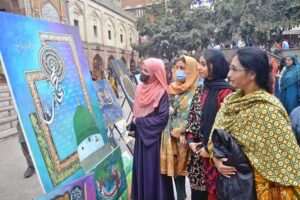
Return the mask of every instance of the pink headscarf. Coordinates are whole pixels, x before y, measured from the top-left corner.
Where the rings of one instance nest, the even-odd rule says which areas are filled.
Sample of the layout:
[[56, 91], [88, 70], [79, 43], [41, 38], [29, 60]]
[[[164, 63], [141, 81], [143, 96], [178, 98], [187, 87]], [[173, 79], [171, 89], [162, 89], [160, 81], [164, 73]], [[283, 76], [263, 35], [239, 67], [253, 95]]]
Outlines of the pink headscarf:
[[144, 60], [144, 65], [150, 77], [146, 84], [144, 83], [140, 83], [137, 87], [134, 103], [134, 117], [142, 117], [146, 116], [154, 111], [155, 108], [158, 107], [160, 100], [164, 93], [168, 90], [168, 86], [167, 82], [166, 73], [163, 61], [160, 59], [153, 58], [149, 58], [149, 59]]

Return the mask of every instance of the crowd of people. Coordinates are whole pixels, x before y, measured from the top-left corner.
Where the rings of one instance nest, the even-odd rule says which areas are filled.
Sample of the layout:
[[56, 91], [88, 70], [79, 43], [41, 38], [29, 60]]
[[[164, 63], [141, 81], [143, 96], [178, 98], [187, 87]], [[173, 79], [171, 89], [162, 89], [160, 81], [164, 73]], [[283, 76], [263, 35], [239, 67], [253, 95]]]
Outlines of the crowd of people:
[[230, 64], [225, 58], [221, 51], [214, 49], [205, 50], [198, 60], [189, 56], [181, 56], [176, 62], [172, 69], [172, 82], [168, 81], [163, 61], [155, 58], [149, 58], [144, 60], [141, 67], [140, 83], [137, 87], [134, 106], [134, 118], [136, 143], [134, 151], [131, 200], [152, 200], [187, 199], [185, 180], [188, 176], [190, 183], [192, 200], [238, 199], [260, 199], [264, 200], [289, 199], [300, 199], [300, 148], [297, 142], [297, 132], [300, 128], [300, 67], [295, 56], [288, 56], [283, 67], [277, 66], [276, 69], [282, 69], [282, 76], [279, 91], [279, 99], [273, 94], [275, 90], [273, 70], [266, 54], [262, 49], [251, 47], [238, 49]]

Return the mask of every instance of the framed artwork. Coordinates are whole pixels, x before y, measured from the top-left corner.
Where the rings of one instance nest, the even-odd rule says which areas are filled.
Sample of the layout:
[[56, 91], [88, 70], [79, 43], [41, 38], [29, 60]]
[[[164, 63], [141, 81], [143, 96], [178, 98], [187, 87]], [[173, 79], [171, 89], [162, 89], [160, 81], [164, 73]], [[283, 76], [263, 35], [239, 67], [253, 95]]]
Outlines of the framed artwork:
[[97, 81], [93, 81], [93, 84], [97, 94], [98, 100], [98, 104], [104, 119], [106, 128], [112, 127], [115, 123], [123, 119], [123, 112], [118, 102], [118, 100], [108, 80], [106, 79], [105, 79]]
[[61, 24], [47, 22], [26, 17], [0, 12], [1, 29], [0, 30], [0, 57], [15, 104], [19, 120], [27, 142], [40, 181], [43, 189], [46, 192], [50, 191], [57, 187], [70, 183], [85, 175], [78, 160], [76, 137], [73, 128], [73, 119], [76, 108], [79, 104], [85, 106], [94, 116], [101, 135], [100, 139], [103, 146], [108, 143], [103, 117], [99, 108], [96, 94], [92, 82], [87, 62], [85, 58], [79, 34], [77, 28]]
[[95, 186], [96, 190], [96, 194], [97, 200], [118, 200], [119, 198], [127, 188], [126, 177], [123, 164], [120, 146], [114, 149], [108, 156], [101, 161], [93, 171], [94, 175]]
[[126, 176], [127, 186], [128, 186], [126, 191], [122, 194], [121, 199], [124, 200], [130, 199], [131, 191], [132, 174], [132, 170], [133, 160], [132, 156], [126, 151], [125, 150], [122, 154], [122, 158], [124, 167], [125, 174]]
[[130, 76], [124, 65], [123, 61], [120, 59], [113, 59], [115, 60], [111, 60], [111, 64], [114, 71], [118, 79], [122, 89], [131, 108], [133, 110], [134, 99], [135, 95], [135, 88], [132, 82], [131, 81]]
[[75, 181], [66, 185], [56, 189], [42, 196], [35, 199], [36, 200], [96, 200], [96, 194], [93, 174], [90, 174]]

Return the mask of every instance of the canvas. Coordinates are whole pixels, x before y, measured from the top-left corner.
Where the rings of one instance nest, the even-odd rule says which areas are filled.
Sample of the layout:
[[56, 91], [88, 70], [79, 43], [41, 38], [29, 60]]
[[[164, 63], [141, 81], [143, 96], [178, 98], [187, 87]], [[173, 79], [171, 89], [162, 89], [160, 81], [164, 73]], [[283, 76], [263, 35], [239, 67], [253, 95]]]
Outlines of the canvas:
[[45, 192], [51, 191], [56, 187], [65, 185], [85, 175], [78, 159], [76, 138], [73, 128], [73, 117], [78, 104], [86, 106], [95, 118], [100, 131], [101, 138], [100, 138], [102, 146], [108, 143], [104, 122], [99, 109], [96, 93], [93, 87], [87, 62], [85, 58], [78, 30], [74, 27], [56, 23], [52, 23], [21, 16], [0, 12], [0, 19], [1, 23], [0, 34], [0, 46], [1, 60], [12, 94], [20, 122], [41, 184]]
[[36, 200], [96, 200], [96, 194], [94, 182], [93, 174], [91, 174], [87, 176], [61, 187], [54, 190], [40, 197], [36, 198]]
[[126, 189], [127, 187], [126, 180], [126, 176], [124, 170], [121, 153], [120, 147], [117, 147], [115, 150], [102, 161], [101, 161], [93, 171], [94, 173], [94, 179], [95, 183], [96, 193], [97, 200], [118, 200], [119, 198]]
[[131, 190], [132, 174], [132, 169], [133, 159], [131, 155], [126, 151], [125, 150], [122, 154], [122, 158], [124, 167], [125, 174], [126, 176], [127, 186], [128, 186], [125, 192], [122, 194], [121, 199], [124, 200], [130, 199]]
[[120, 59], [113, 59], [115, 60], [111, 60], [112, 67], [118, 79], [123, 91], [130, 106], [133, 111], [133, 108], [135, 94], [135, 88], [132, 82], [131, 82], [129, 74], [124, 65], [123, 61]]
[[112, 127], [115, 123], [123, 119], [123, 112], [118, 102], [118, 100], [108, 80], [106, 79], [105, 79], [97, 81], [93, 81], [93, 84], [97, 94], [98, 98], [98, 104], [102, 114], [104, 118], [106, 128]]

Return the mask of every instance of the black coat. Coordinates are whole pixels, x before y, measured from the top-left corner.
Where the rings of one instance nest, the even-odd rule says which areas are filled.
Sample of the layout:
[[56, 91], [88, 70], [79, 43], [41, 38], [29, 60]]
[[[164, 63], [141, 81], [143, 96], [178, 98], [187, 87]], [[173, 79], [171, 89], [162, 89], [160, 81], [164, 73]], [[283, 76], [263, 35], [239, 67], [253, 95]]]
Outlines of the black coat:
[[228, 166], [234, 166], [237, 170], [236, 174], [232, 175], [228, 178], [224, 176], [219, 173], [217, 181], [217, 196], [218, 200], [257, 200], [256, 193], [254, 182], [254, 176], [253, 171], [248, 159], [245, 155], [240, 147], [227, 132], [219, 129], [214, 129], [212, 136], [213, 148], [214, 156], [217, 158], [229, 158], [224, 164]]

